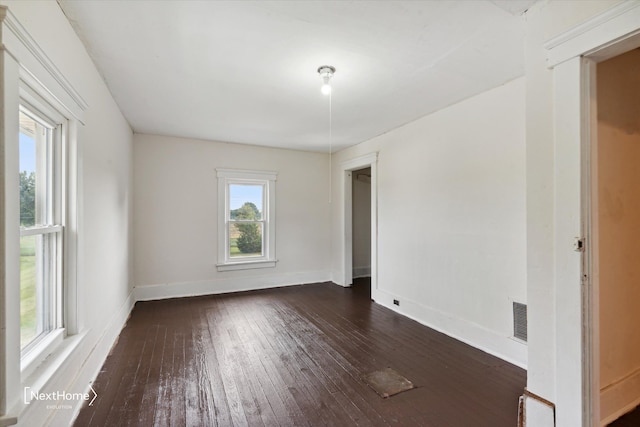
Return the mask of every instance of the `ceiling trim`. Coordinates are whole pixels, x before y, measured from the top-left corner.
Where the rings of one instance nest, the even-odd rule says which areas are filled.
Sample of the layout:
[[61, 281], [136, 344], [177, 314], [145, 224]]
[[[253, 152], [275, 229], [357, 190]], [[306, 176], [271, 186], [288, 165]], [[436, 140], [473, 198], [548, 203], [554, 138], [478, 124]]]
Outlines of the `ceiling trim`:
[[[87, 110], [88, 104], [29, 33], [10, 10], [5, 6], [0, 6], [0, 22], [10, 31], [2, 34], [2, 44], [6, 51], [14, 57], [24, 72], [21, 77], [25, 80], [43, 87], [76, 118], [82, 122], [83, 113]], [[44, 81], [48, 77], [52, 78], [55, 84]]]
[[608, 44], [617, 43], [623, 40], [628, 39], [640, 33], [639, 23], [640, 19], [640, 2], [636, 0], [627, 0], [579, 25], [572, 28], [547, 41], [544, 46], [547, 51], [547, 66], [551, 68], [574, 57], [584, 55], [607, 46]]

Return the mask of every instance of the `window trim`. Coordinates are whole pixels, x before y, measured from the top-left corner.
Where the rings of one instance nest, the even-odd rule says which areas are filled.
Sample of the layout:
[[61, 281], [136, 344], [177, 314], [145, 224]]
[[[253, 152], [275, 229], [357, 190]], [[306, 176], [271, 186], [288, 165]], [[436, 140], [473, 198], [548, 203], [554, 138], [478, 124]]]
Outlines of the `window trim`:
[[[275, 183], [277, 179], [277, 172], [269, 171], [244, 170], [234, 169], [225, 169], [217, 168], [218, 192], [217, 198], [218, 202], [218, 252], [217, 256], [218, 260], [216, 266], [218, 271], [227, 271], [275, 267], [277, 261], [275, 249]], [[245, 184], [263, 185], [265, 194], [264, 195], [263, 218], [264, 225], [263, 230], [263, 256], [239, 257], [231, 258], [228, 250], [229, 246], [229, 214], [230, 210], [229, 189], [232, 184]]]
[[51, 184], [54, 198], [50, 213], [53, 223], [28, 227], [20, 229], [19, 236], [42, 235], [55, 235], [55, 274], [56, 286], [51, 291], [52, 302], [51, 329], [19, 352], [21, 381], [29, 379], [47, 362], [48, 358], [62, 346], [67, 336], [77, 329], [76, 277], [72, 270], [76, 265], [75, 238], [77, 205], [76, 182], [77, 154], [71, 157], [76, 148], [74, 135], [77, 121], [69, 116], [67, 109], [50, 96], [41, 86], [34, 87], [21, 76], [18, 87], [18, 108], [43, 125], [51, 129], [53, 141], [56, 147], [52, 154], [52, 168]]
[[[81, 256], [82, 236], [78, 233], [83, 221], [82, 202], [82, 181], [78, 179], [82, 171], [82, 144], [78, 143], [79, 128], [84, 124], [88, 104], [17, 18], [6, 6], [0, 5], [0, 56], [3, 60], [3, 76], [5, 85], [0, 101], [0, 119], [5, 125], [0, 133], [0, 142], [4, 147], [4, 168], [1, 172], [5, 197], [5, 215], [0, 224], [0, 232], [3, 236], [0, 265], [4, 272], [0, 282], [0, 308], [6, 315], [0, 316], [0, 329], [5, 332], [0, 335], [0, 426], [16, 424], [18, 415], [26, 408], [20, 397], [24, 386], [44, 385], [55, 376], [59, 369], [76, 351], [87, 335], [84, 323], [85, 314], [82, 309], [83, 291], [77, 284], [82, 277], [79, 260]], [[65, 165], [66, 180], [64, 188], [66, 205], [62, 207], [65, 220], [64, 241], [65, 260], [62, 272], [65, 276], [63, 294], [65, 306], [64, 321], [67, 334], [62, 343], [36, 368], [32, 375], [26, 375], [21, 371], [20, 344], [20, 299], [18, 287], [14, 286], [19, 280], [20, 271], [18, 246], [20, 238], [19, 224], [18, 121], [20, 100], [28, 100], [33, 106], [43, 101], [66, 118], [65, 150], [62, 159]], [[31, 100], [30, 93], [36, 94], [37, 100]]]

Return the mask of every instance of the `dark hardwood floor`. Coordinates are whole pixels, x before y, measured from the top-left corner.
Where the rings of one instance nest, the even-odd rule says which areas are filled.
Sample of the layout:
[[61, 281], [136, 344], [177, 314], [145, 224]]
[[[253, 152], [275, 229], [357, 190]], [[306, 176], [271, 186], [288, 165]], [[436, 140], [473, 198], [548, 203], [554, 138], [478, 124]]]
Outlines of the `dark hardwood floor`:
[[622, 416], [612, 423], [609, 424], [610, 427], [636, 427], [640, 426], [640, 407], [636, 407], [634, 410]]
[[[517, 419], [517, 404], [526, 382], [526, 371], [430, 329], [371, 302], [368, 282], [360, 279], [353, 288], [343, 288], [329, 283], [308, 285], [232, 294], [137, 303], [132, 314], [93, 385], [99, 395], [92, 406], [82, 408], [75, 426], [164, 426], [279, 426], [342, 426], [361, 425], [515, 427]], [[389, 366], [413, 382], [417, 388], [383, 400], [362, 381], [363, 375]]]

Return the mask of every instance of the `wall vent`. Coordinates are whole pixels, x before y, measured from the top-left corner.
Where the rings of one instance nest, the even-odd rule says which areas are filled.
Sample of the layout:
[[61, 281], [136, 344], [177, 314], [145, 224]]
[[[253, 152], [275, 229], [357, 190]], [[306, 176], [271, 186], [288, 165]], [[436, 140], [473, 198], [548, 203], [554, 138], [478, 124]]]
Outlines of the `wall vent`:
[[527, 342], [527, 306], [528, 305], [516, 302], [513, 302], [513, 321], [514, 337], [523, 341]]

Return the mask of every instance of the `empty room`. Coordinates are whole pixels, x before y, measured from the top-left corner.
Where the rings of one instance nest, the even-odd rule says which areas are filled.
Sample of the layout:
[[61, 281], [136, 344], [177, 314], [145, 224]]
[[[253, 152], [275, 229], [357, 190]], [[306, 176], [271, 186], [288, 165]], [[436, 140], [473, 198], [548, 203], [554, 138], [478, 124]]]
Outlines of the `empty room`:
[[580, 427], [640, 425], [640, 337], [637, 326], [640, 283], [635, 262], [639, 251], [638, 168], [640, 115], [640, 0], [223, 1], [167, 0], [0, 0], [0, 237], [0, 426], [273, 426]]

